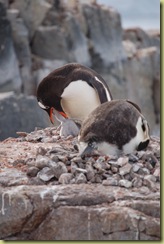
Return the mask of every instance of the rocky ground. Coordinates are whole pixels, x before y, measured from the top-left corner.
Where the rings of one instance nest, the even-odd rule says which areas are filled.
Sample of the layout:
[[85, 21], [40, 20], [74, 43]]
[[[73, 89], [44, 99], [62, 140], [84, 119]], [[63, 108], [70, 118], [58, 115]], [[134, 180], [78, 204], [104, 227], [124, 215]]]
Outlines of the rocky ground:
[[59, 131], [55, 128], [50, 127], [43, 130], [36, 130], [30, 133], [22, 132], [18, 132], [19, 138], [9, 138], [4, 141], [0, 142], [0, 195], [0, 238], [7, 240], [160, 240], [160, 141], [158, 137], [151, 137], [151, 141], [146, 151], [141, 151], [127, 156], [122, 156], [118, 158], [113, 156], [97, 156], [87, 157], [83, 159], [78, 155], [77, 145], [77, 138], [60, 138]]

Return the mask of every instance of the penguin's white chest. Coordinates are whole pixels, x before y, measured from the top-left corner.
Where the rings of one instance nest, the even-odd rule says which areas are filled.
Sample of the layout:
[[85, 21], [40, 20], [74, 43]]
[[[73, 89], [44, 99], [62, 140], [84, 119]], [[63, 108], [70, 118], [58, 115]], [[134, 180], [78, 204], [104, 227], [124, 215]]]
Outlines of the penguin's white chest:
[[79, 80], [74, 82], [72, 82], [66, 87], [61, 97], [62, 97], [61, 104], [64, 111], [68, 116], [68, 117], [82, 122], [96, 107], [100, 105], [100, 101], [96, 90], [89, 85], [85, 81]]

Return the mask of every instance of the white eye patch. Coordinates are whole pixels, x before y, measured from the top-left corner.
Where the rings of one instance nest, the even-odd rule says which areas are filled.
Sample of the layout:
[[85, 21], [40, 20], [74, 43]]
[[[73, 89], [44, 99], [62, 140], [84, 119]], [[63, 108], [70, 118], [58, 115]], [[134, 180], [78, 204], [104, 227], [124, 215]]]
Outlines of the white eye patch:
[[48, 109], [49, 107], [44, 105], [39, 101], [38, 100], [38, 105], [43, 109]]

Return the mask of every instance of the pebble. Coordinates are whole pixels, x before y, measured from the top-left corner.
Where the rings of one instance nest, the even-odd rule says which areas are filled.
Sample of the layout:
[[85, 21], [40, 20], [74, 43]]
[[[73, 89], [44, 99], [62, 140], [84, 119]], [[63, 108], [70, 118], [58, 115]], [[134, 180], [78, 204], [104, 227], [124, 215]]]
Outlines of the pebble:
[[153, 174], [157, 179], [159, 182], [160, 178], [160, 168], [156, 168]]
[[119, 171], [118, 167], [116, 167], [112, 165], [111, 167], [111, 171], [114, 173], [117, 173]]
[[39, 169], [38, 168], [33, 166], [34, 167], [29, 167], [27, 171], [27, 176], [31, 177], [35, 177], [39, 171]]
[[66, 165], [62, 162], [58, 161], [60, 162], [55, 163], [57, 164], [52, 167], [52, 168], [54, 175], [58, 180], [60, 176], [61, 175], [64, 173], [67, 173], [68, 171]]
[[102, 184], [105, 186], [118, 186], [118, 180], [115, 179], [111, 177], [110, 178], [106, 178], [108, 179], [102, 181]]
[[119, 170], [119, 174], [123, 176], [128, 173], [129, 173], [132, 167], [132, 165], [128, 163], [127, 164], [120, 168]]
[[38, 172], [37, 177], [40, 177], [38, 178], [46, 182], [50, 180], [55, 176], [53, 171], [51, 171], [53, 170], [48, 167], [44, 167], [43, 169]]
[[87, 174], [86, 172], [87, 181], [88, 179], [90, 182], [91, 178], [92, 180], [95, 174], [94, 170], [92, 166], [92, 163], [91, 162], [87, 162], [86, 166]]
[[44, 156], [38, 155], [35, 162], [35, 166], [40, 169], [41, 169], [47, 166], [50, 159], [46, 156]]
[[70, 184], [72, 179], [73, 179], [73, 174], [69, 173], [64, 173], [60, 175], [59, 180], [58, 180], [60, 184]]
[[142, 179], [138, 177], [134, 177], [132, 181], [132, 183], [133, 187], [140, 188], [142, 185]]
[[133, 172], [138, 172], [138, 171], [140, 168], [140, 166], [136, 164], [135, 165], [134, 164], [132, 168]]
[[88, 182], [87, 181], [86, 176], [82, 173], [81, 173], [77, 175], [75, 179], [75, 183], [79, 184], [84, 183]]
[[132, 186], [132, 182], [125, 179], [121, 179], [119, 182], [119, 186], [122, 186], [126, 188], [131, 188]]
[[36, 155], [40, 155], [44, 156], [47, 152], [47, 150], [45, 148], [41, 147], [40, 146], [37, 150]]
[[146, 175], [145, 177], [144, 175], [144, 180], [151, 180], [152, 182], [156, 182], [156, 177], [153, 175]]
[[129, 161], [129, 158], [125, 156], [123, 157], [119, 157], [117, 161], [117, 164], [122, 167], [122, 166], [126, 165]]

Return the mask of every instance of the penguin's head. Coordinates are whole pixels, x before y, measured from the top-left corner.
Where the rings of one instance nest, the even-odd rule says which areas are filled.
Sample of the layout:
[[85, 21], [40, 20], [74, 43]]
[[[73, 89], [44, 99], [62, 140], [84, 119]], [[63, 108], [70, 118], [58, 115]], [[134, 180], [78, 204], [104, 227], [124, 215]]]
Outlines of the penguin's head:
[[[43, 102], [38, 100], [38, 104], [41, 108], [47, 112], [49, 117], [52, 124], [54, 124], [55, 120], [54, 122], [54, 119], [53, 115], [54, 113], [57, 118], [57, 114], [56, 111], [53, 106], [47, 106], [43, 104]], [[67, 119], [69, 117], [62, 111], [58, 111], [59, 114], [63, 116], [63, 117]]]
[[48, 113], [51, 123], [54, 124], [53, 112], [54, 108], [49, 106], [44, 105], [42, 101], [40, 100], [38, 100], [38, 104], [40, 107], [40, 108], [44, 110]]

